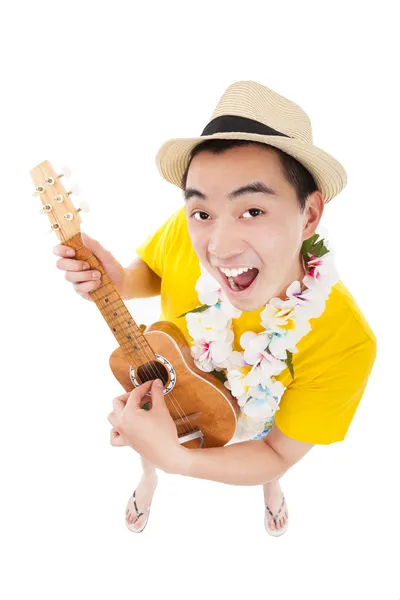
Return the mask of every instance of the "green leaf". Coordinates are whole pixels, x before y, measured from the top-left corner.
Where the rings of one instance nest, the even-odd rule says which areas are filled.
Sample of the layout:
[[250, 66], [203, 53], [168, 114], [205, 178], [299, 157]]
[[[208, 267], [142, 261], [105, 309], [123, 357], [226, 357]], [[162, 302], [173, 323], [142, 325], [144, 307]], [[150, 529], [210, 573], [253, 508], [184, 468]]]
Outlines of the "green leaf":
[[286, 359], [286, 363], [292, 376], [292, 379], [294, 379], [294, 371], [292, 361], [293, 353], [289, 352], [291, 351], [286, 350], [287, 357]]
[[329, 251], [324, 244], [324, 238], [320, 239], [317, 243], [317, 241], [319, 234], [315, 233], [312, 237], [304, 241], [302, 245], [301, 252], [307, 262], [312, 254], [313, 255], [318, 258], [323, 256], [329, 252]]
[[228, 379], [224, 371], [218, 371], [214, 369], [211, 373], [213, 375], [219, 380], [223, 383]]
[[184, 316], [190, 313], [196, 313], [203, 312], [209, 308], [211, 307], [208, 305], [203, 305], [201, 306], [196, 308], [188, 311], [182, 314], [175, 318], [179, 318]]

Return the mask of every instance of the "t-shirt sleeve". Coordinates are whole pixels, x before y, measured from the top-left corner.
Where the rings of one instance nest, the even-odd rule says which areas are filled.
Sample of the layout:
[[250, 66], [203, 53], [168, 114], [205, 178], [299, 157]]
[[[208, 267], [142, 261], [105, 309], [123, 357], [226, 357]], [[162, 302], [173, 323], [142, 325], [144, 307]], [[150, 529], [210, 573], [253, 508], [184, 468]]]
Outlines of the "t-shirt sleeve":
[[154, 233], [149, 236], [136, 248], [136, 254], [162, 279], [164, 269], [165, 259], [175, 239], [179, 225], [178, 221], [180, 221], [182, 216], [182, 209], [180, 208], [171, 215]]
[[376, 339], [368, 338], [343, 352], [340, 358], [336, 357], [329, 367], [309, 382], [303, 380], [300, 384], [294, 379], [284, 392], [274, 419], [277, 426], [284, 434], [293, 439], [313, 444], [329, 444], [334, 442], [343, 441], [366, 387], [376, 357], [377, 349]]

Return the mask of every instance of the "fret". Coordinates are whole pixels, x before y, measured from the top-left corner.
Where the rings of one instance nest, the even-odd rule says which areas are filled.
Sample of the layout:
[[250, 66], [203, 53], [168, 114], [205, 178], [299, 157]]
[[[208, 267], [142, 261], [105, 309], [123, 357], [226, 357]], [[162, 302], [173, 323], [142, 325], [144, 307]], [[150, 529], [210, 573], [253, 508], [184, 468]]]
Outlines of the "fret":
[[[112, 289], [101, 297], [96, 297], [96, 301], [99, 301], [114, 293], [117, 294], [119, 299], [120, 299], [120, 297], [116, 289]], [[95, 290], [94, 294], [96, 292], [98, 292], [108, 285], [113, 285], [112, 283], [109, 283], [105, 284], [96, 290]]]
[[136, 335], [141, 336], [142, 332], [139, 327], [135, 323], [130, 315], [129, 311], [126, 310], [126, 315], [121, 316], [112, 309], [111, 311], [107, 310], [104, 306], [98, 307], [107, 322], [114, 332], [119, 331], [132, 335]]
[[115, 320], [115, 321], [124, 319], [124, 323], [130, 326], [134, 324], [134, 322], [129, 312], [124, 304], [121, 306], [126, 310], [118, 312], [113, 308], [109, 310], [111, 302], [106, 305], [102, 305], [106, 312], [102, 313], [106, 316], [110, 317], [110, 320]]
[[[107, 302], [101, 303], [98, 307], [100, 310], [105, 311], [103, 314], [112, 316], [114, 312], [116, 312], [115, 308], [112, 306], [117, 302], [119, 302], [121, 306], [124, 306], [122, 301], [120, 298], [116, 298], [118, 299], [111, 302]], [[126, 308], [126, 312], [129, 316], [129, 312]], [[113, 318], [117, 318], [119, 317], [115, 317]]]
[[150, 346], [149, 345], [146, 340], [142, 340], [139, 338], [135, 338], [131, 336], [130, 335], [131, 339], [130, 340], [128, 336], [124, 336], [124, 342], [123, 340], [122, 345], [126, 344], [136, 350], [137, 349], [144, 349], [144, 348], [149, 351], [152, 351]]
[[155, 359], [155, 355], [151, 347], [146, 343], [138, 343], [137, 341], [125, 340], [126, 341], [120, 343], [120, 347], [124, 349], [126, 348], [132, 350], [130, 351], [146, 353], [151, 356], [151, 359]]
[[[102, 304], [100, 305], [102, 306], [97, 305], [98, 307], [101, 311], [101, 308], [105, 309], [109, 307], [110, 307], [117, 302], [123, 303], [122, 302], [122, 300], [120, 298], [116, 298], [118, 299], [111, 302], [109, 302]], [[97, 304], [97, 300], [95, 298], [95, 303]], [[104, 296], [107, 297], [107, 294]]]

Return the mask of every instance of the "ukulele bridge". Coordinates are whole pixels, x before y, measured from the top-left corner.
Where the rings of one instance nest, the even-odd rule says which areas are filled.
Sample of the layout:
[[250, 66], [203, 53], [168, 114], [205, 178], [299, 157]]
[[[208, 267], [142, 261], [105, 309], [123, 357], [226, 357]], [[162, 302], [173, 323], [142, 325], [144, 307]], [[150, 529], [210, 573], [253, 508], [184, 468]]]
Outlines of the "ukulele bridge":
[[186, 434], [182, 435], [178, 437], [180, 445], [181, 444], [187, 442], [194, 439], [200, 438], [201, 440], [200, 448], [202, 448], [204, 443], [204, 438], [203, 433], [199, 430]]

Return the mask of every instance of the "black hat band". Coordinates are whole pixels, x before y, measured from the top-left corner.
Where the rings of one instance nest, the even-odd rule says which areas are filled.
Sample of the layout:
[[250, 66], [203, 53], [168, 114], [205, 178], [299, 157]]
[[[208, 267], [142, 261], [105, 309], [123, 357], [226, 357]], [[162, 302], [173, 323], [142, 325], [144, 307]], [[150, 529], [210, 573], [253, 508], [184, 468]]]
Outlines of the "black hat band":
[[281, 136], [290, 138], [291, 137], [255, 120], [235, 115], [222, 115], [210, 121], [201, 134], [201, 136], [214, 135], [212, 134], [223, 132], [238, 132], [253, 133], [257, 134]]

